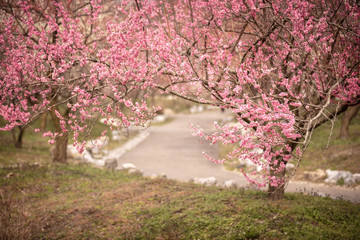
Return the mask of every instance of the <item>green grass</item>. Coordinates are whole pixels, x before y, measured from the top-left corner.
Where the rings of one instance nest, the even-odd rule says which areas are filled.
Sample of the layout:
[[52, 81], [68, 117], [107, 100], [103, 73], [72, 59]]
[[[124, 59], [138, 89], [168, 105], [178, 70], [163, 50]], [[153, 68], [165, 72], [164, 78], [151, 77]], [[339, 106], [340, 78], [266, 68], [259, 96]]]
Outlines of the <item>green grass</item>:
[[25, 133], [23, 141], [23, 146], [21, 149], [15, 148], [12, 140], [12, 136], [11, 132], [0, 132], [0, 165], [9, 165], [15, 163], [32, 163], [37, 162], [44, 163], [48, 160], [49, 156], [49, 149], [50, 145], [48, 143], [48, 139], [44, 138], [38, 133], [36, 133], [30, 129], [25, 129]]
[[[162, 179], [151, 180], [137, 175], [130, 175], [125, 172], [104, 170], [85, 165], [63, 164], [32, 168], [0, 170], [0, 196], [0, 221], [3, 235], [4, 230], [18, 238], [20, 233], [26, 239], [197, 239], [356, 239], [360, 233], [360, 206], [341, 200], [307, 196], [299, 194], [286, 194], [283, 201], [270, 201], [263, 192], [240, 189], [227, 189], [216, 187], [208, 187]], [[11, 177], [7, 177], [10, 172], [14, 173]]]
[[308, 170], [316, 170], [317, 168], [349, 171], [353, 173], [360, 173], [360, 163], [359, 165], [360, 157], [360, 115], [359, 115], [353, 119], [350, 125], [350, 138], [346, 139], [346, 140], [338, 138], [341, 124], [341, 116], [335, 123], [334, 128], [331, 138], [329, 134], [331, 127], [329, 123], [321, 126], [315, 130], [307, 151], [305, 153], [301, 164], [300, 171]]

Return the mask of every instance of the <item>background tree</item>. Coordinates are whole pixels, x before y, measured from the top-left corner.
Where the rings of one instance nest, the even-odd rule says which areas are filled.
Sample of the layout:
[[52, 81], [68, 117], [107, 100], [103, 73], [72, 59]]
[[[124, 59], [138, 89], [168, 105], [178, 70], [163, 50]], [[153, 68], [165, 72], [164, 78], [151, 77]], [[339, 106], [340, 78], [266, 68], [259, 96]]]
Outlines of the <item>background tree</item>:
[[[145, 90], [146, 86], [142, 85], [131, 75], [136, 76], [138, 69], [127, 69], [122, 64], [122, 43], [113, 38], [107, 37], [105, 23], [109, 17], [114, 16], [113, 6], [110, 1], [103, 4], [98, 1], [63, 1], [40, 0], [36, 1], [1, 1], [1, 28], [0, 43], [2, 54], [0, 69], [1, 73], [0, 86], [1, 95], [0, 100], [1, 115], [7, 123], [0, 130], [11, 130], [18, 126], [24, 127], [36, 119], [43, 113], [50, 112], [55, 128], [55, 132], [46, 132], [42, 135], [52, 138], [48, 141], [55, 144], [54, 161], [61, 162], [66, 161], [66, 150], [68, 139], [72, 135], [79, 151], [84, 150], [85, 138], [90, 136], [90, 128], [100, 116], [105, 117], [115, 116], [120, 118], [122, 122], [119, 126], [129, 126], [131, 121], [138, 125], [149, 116], [144, 100], [133, 102], [130, 96], [141, 88]], [[128, 77], [124, 78], [125, 73]]]

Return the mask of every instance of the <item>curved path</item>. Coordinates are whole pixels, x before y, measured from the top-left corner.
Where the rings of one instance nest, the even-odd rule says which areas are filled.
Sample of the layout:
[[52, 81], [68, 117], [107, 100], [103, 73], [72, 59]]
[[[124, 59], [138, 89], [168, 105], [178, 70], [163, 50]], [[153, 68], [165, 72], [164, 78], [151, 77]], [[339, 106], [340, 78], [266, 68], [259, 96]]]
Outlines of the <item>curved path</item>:
[[[216, 158], [218, 157], [218, 150], [217, 145], [202, 144], [198, 137], [191, 136], [189, 124], [198, 125], [202, 128], [209, 131], [213, 128], [213, 122], [226, 118], [226, 115], [218, 111], [209, 111], [207, 112], [192, 114], [182, 114], [176, 115], [174, 120], [170, 123], [162, 126], [151, 127], [149, 136], [131, 150], [123, 154], [118, 160], [118, 167], [125, 163], [133, 163], [138, 169], [142, 170], [145, 176], [150, 176], [153, 174], [165, 174], [168, 178], [183, 181], [188, 181], [194, 178], [200, 178], [215, 177], [218, 183], [223, 183], [228, 180], [232, 179], [237, 182], [238, 186], [245, 187], [250, 185], [240, 173], [225, 171], [223, 167], [210, 161], [203, 157], [202, 152], [204, 151], [209, 155]], [[355, 190], [346, 188], [332, 187], [322, 184], [317, 184], [305, 182], [289, 182], [286, 192], [297, 192], [301, 191], [312, 192], [320, 192], [320, 194], [329, 195], [333, 198], [341, 197], [352, 202], [360, 202], [360, 189]]]

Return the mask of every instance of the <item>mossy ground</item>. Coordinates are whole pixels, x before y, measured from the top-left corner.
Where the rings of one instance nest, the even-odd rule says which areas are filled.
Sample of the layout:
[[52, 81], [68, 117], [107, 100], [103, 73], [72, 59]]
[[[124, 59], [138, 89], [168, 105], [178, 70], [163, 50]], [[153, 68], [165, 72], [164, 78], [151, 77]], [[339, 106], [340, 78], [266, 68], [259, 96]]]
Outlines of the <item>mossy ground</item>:
[[[1, 214], [0, 219], [2, 235], [6, 229], [9, 239], [28, 239], [356, 239], [360, 233], [360, 206], [341, 200], [308, 196], [297, 194], [286, 194], [284, 200], [271, 202], [263, 192], [240, 189], [226, 189], [218, 187], [208, 187], [162, 179], [151, 180], [137, 175], [130, 175], [125, 172], [99, 169], [83, 164], [62, 164], [18, 169], [0, 169]], [[10, 222], [17, 224], [6, 224]]]

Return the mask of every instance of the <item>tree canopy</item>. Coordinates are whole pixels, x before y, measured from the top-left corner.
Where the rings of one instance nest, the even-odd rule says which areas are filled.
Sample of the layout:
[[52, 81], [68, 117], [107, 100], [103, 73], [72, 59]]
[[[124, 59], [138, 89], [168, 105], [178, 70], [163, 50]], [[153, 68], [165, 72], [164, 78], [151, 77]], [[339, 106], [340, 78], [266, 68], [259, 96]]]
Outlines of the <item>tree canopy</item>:
[[[57, 132], [44, 134], [54, 137], [72, 129], [75, 140], [79, 132], [87, 131], [86, 121], [95, 119], [95, 113], [106, 116], [114, 115], [122, 119], [122, 124], [127, 125], [132, 121], [138, 124], [151, 115], [144, 101], [135, 101], [131, 97], [132, 92], [139, 91], [146, 99], [148, 89], [155, 88], [191, 101], [230, 109], [237, 115], [238, 127], [216, 124], [218, 131], [210, 135], [204, 135], [200, 128], [194, 127], [194, 133], [214, 143], [239, 143], [239, 147], [227, 156], [234, 158], [248, 158], [262, 168], [262, 174], [244, 174], [250, 182], [262, 186], [269, 184], [270, 191], [285, 187], [285, 165], [293, 157], [299, 164], [303, 152], [309, 144], [313, 130], [327, 121], [332, 121], [349, 106], [358, 104], [360, 100], [360, 10], [358, 1], [262, 0], [225, 1], [213, 0], [143, 1], [90, 1], [82, 5], [73, 1], [20, 1], [2, 6], [1, 53], [1, 95], [0, 100], [1, 114], [8, 123], [0, 130], [8, 130], [18, 125], [26, 124], [40, 113], [58, 104], [66, 104], [69, 109], [68, 116], [55, 111], [60, 120], [61, 129]], [[103, 17], [112, 9], [111, 17]]]

